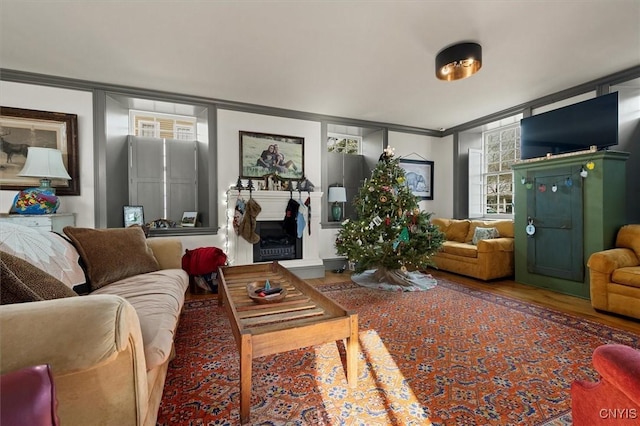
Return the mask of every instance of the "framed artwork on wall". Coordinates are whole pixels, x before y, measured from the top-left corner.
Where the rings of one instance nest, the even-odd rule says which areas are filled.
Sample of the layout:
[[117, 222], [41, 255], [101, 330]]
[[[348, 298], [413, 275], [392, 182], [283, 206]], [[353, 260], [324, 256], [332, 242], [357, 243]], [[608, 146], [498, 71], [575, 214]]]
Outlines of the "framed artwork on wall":
[[304, 137], [287, 136], [254, 132], [240, 131], [240, 172], [242, 178], [259, 178], [276, 173], [280, 178], [290, 180], [300, 180], [304, 175]]
[[51, 148], [61, 150], [63, 162], [71, 180], [55, 179], [51, 182], [57, 195], [80, 195], [80, 189], [78, 160], [78, 132], [77, 115], [64, 113], [39, 111], [0, 106], [0, 190], [22, 190], [26, 188], [39, 186], [39, 178], [17, 176], [24, 166], [29, 147]]
[[184, 227], [195, 227], [197, 224], [197, 219], [198, 213], [196, 212], [183, 212], [183, 215], [181, 221], [181, 226]]
[[399, 163], [400, 167], [404, 169], [406, 179], [405, 183], [409, 188], [413, 194], [423, 200], [433, 200], [433, 188], [434, 166], [434, 162], [426, 160], [418, 160], [404, 159], [400, 158]]
[[134, 225], [140, 225], [140, 226], [144, 225], [144, 219], [143, 206], [124, 206], [124, 228]]

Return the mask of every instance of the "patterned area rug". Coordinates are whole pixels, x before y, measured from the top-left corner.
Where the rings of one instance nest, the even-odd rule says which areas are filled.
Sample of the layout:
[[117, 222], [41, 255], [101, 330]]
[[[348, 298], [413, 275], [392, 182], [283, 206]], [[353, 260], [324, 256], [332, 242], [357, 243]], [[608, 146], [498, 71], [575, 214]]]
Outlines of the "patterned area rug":
[[[255, 359], [252, 378], [251, 425], [570, 425], [570, 384], [575, 378], [596, 380], [597, 374], [591, 365], [591, 354], [597, 346], [607, 343], [621, 343], [640, 348], [640, 336], [512, 299], [469, 288], [440, 278], [437, 287], [425, 292], [388, 292], [361, 287], [351, 282], [321, 287], [322, 291], [347, 308], [359, 312], [360, 343], [358, 388], [349, 389], [343, 367], [345, 358], [343, 344], [328, 344]], [[228, 321], [215, 299], [188, 301], [176, 337], [177, 356], [170, 365], [158, 419], [158, 425], [239, 425], [239, 373], [238, 354]]]

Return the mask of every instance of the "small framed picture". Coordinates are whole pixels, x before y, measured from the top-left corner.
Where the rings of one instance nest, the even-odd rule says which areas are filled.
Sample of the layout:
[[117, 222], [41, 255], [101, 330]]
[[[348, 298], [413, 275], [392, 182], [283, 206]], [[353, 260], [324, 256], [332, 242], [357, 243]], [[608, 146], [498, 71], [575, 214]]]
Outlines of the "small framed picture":
[[124, 206], [124, 228], [128, 227], [132, 225], [140, 225], [140, 226], [144, 225], [144, 221], [143, 206]]
[[182, 227], [195, 227], [197, 222], [197, 217], [198, 213], [196, 212], [184, 212], [182, 217], [181, 224]]

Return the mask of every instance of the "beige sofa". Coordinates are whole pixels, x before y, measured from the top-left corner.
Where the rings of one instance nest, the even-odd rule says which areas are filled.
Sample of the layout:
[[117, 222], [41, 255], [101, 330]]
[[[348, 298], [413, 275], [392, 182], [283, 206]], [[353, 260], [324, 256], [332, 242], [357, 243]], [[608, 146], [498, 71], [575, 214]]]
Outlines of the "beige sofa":
[[589, 258], [587, 265], [589, 269], [590, 285], [590, 297], [592, 306], [596, 309], [632, 317], [640, 319], [640, 224], [630, 224], [622, 227], [618, 232], [616, 238], [615, 248], [593, 253]]
[[[514, 275], [514, 229], [512, 220], [485, 221], [462, 219], [432, 218], [431, 222], [438, 227], [445, 234], [446, 238], [441, 250], [431, 258], [439, 269], [483, 280], [488, 280], [507, 277]], [[488, 235], [480, 235], [482, 230], [495, 228], [494, 234], [489, 238], [477, 240], [474, 244], [474, 237], [484, 237]]]
[[[147, 239], [142, 242], [156, 261], [158, 270], [137, 274], [102, 285], [87, 295], [50, 300], [11, 304], [0, 307], [0, 345], [2, 352], [0, 359], [0, 373], [11, 372], [30, 365], [51, 364], [58, 401], [58, 414], [62, 425], [155, 425], [169, 362], [173, 356], [173, 340], [188, 285], [188, 276], [181, 268], [182, 245], [178, 239]], [[119, 256], [108, 251], [109, 239], [100, 243], [101, 234], [90, 234], [97, 246], [104, 245], [105, 262]], [[0, 244], [0, 257], [17, 262], [14, 258], [18, 253], [9, 253]], [[127, 253], [119, 253], [123, 270], [134, 271], [123, 260]], [[115, 247], [120, 251], [127, 251], [127, 247]], [[134, 255], [130, 261], [139, 264]]]

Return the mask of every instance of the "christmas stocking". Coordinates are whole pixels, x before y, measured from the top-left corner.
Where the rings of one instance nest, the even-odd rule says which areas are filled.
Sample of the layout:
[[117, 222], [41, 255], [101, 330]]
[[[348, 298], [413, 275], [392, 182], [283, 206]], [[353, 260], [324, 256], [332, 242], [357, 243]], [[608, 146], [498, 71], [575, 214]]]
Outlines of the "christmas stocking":
[[311, 200], [309, 196], [304, 203], [307, 208], [307, 214], [308, 234], [311, 235]]
[[256, 219], [258, 215], [261, 211], [261, 206], [251, 197], [245, 206], [245, 212], [242, 218], [240, 225], [240, 235], [251, 244], [257, 244], [260, 240], [260, 236], [255, 232], [256, 226]]
[[240, 235], [240, 224], [242, 220], [245, 210], [245, 203], [243, 199], [239, 197], [236, 202], [234, 213], [233, 222], [233, 227], [236, 235]]
[[293, 237], [297, 237], [297, 226], [296, 224], [298, 215], [299, 207], [300, 206], [298, 202], [292, 199], [290, 199], [287, 206], [283, 223], [283, 228], [285, 233]]
[[306, 225], [305, 217], [307, 209], [307, 207], [300, 201], [297, 203], [299, 204], [299, 208], [297, 218], [297, 236], [298, 238], [302, 238], [304, 234], [304, 232]]

